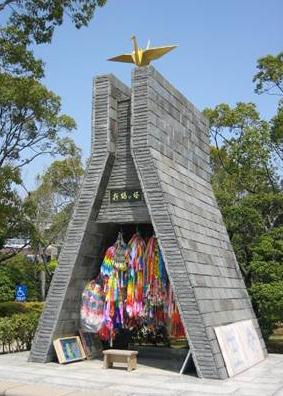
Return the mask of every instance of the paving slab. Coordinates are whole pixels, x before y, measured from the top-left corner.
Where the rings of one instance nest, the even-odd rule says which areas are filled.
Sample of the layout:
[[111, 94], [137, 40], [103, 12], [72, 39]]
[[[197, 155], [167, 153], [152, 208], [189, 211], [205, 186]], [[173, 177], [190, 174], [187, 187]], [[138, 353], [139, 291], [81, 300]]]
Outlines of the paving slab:
[[13, 396], [99, 396], [235, 396], [283, 396], [283, 355], [270, 355], [265, 361], [234, 377], [223, 381], [219, 380], [200, 379], [192, 375], [181, 375], [175, 372], [164, 369], [164, 362], [158, 367], [157, 363], [150, 365], [138, 363], [137, 370], [130, 372], [123, 368], [103, 369], [101, 360], [85, 361], [62, 365], [54, 363], [43, 364], [27, 362], [28, 353], [23, 353], [0, 355], [0, 395]]
[[31, 384], [27, 385], [23, 384], [23, 385], [18, 386], [7, 389], [5, 393], [2, 393], [6, 396], [66, 396], [70, 394], [71, 393], [71, 389], [63, 388], [58, 388], [50, 387], [42, 385]]
[[6, 391], [9, 389], [15, 388], [21, 386], [20, 384], [14, 382], [4, 381], [0, 381], [0, 396], [6, 395]]
[[281, 389], [280, 387], [279, 391], [278, 389], [276, 393], [275, 392], [273, 396], [283, 396], [283, 385]]
[[95, 390], [97, 391], [73, 391], [73, 392], [68, 394], [68, 396], [125, 396], [125, 394], [120, 393], [116, 394], [118, 393], [113, 394], [112, 392], [108, 390], [104, 391], [100, 390]]

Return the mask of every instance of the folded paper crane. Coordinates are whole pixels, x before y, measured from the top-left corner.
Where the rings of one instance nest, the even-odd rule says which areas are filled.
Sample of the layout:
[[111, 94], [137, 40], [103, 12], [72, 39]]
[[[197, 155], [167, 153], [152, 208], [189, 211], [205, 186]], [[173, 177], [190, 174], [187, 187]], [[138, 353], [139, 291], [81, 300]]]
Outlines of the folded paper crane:
[[124, 54], [108, 59], [110, 61], [122, 62], [129, 63], [133, 63], [139, 67], [149, 65], [151, 61], [157, 59], [161, 57], [178, 46], [175, 45], [149, 48], [149, 42], [147, 48], [143, 49], [138, 47], [137, 41], [134, 35], [130, 38], [133, 40], [134, 49], [131, 54]]

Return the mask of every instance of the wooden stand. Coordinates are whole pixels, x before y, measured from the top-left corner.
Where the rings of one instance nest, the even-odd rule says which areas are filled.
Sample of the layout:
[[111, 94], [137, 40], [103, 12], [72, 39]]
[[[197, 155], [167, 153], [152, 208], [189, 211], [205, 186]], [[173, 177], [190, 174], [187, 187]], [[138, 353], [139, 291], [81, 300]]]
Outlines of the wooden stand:
[[104, 357], [103, 367], [106, 369], [113, 367], [113, 363], [127, 363], [128, 369], [128, 371], [132, 371], [132, 370], [136, 369], [137, 361], [137, 357], [138, 351], [126, 350], [108, 349], [110, 350], [105, 350], [103, 351]]

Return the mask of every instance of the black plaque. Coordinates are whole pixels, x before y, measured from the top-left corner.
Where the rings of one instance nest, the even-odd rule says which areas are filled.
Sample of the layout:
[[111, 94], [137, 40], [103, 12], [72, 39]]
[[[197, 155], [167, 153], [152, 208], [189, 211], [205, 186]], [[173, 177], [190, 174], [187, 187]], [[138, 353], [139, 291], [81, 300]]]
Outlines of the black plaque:
[[142, 194], [142, 190], [138, 189], [120, 189], [118, 190], [110, 190], [110, 201], [111, 203], [130, 202], [135, 202], [142, 201], [143, 197]]

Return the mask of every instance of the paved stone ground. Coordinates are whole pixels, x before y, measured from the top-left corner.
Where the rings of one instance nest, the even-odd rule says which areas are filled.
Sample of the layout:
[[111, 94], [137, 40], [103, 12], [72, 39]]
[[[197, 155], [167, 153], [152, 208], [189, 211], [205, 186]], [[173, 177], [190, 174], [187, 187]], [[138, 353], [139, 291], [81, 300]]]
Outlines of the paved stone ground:
[[[55, 363], [41, 364], [27, 362], [28, 353], [21, 353], [9, 354], [0, 356], [0, 395], [13, 396], [59, 396], [68, 395], [73, 396], [77, 395], [86, 396], [160, 396], [217, 396], [283, 396], [283, 355], [272, 354], [263, 362], [243, 373], [233, 378], [224, 381], [200, 379], [193, 376], [182, 375], [159, 368], [138, 364], [138, 369], [130, 373], [124, 368], [117, 368], [105, 370], [102, 367], [102, 362], [98, 360], [78, 362], [67, 365], [59, 365]], [[28, 384], [23, 387], [18, 384]]]

